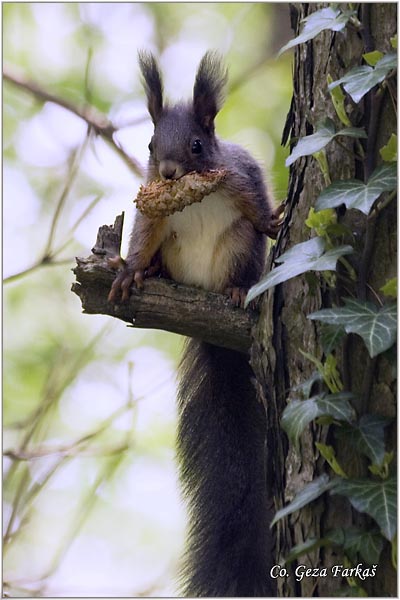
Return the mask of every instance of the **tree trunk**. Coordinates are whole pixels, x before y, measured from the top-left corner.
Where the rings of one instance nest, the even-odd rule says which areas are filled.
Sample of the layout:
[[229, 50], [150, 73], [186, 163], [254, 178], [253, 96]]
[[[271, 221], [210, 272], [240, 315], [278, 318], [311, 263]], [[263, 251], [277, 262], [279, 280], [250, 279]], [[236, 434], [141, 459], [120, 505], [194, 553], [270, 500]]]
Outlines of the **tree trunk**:
[[[318, 426], [313, 422], [302, 435], [299, 452], [293, 448], [280, 425], [281, 415], [288, 402], [295, 397], [293, 388], [306, 380], [316, 368], [299, 351], [304, 350], [320, 359], [323, 355], [318, 325], [306, 317], [309, 313], [331, 304], [333, 295], [324, 286], [323, 277], [308, 273], [269, 290], [264, 297], [261, 316], [252, 353], [252, 363], [257, 376], [260, 396], [266, 407], [268, 422], [267, 450], [268, 480], [277, 510], [291, 501], [300, 489], [329, 468], [318, 452], [315, 442], [335, 444], [327, 427]], [[336, 81], [353, 66], [362, 64], [362, 54], [375, 49], [385, 52], [391, 50], [390, 39], [396, 32], [397, 4], [364, 4], [360, 5], [359, 18], [365, 27], [361, 34], [350, 26], [339, 32], [324, 31], [308, 42], [296, 47], [294, 69], [294, 93], [287, 127], [293, 139], [311, 134], [319, 120], [328, 116], [340, 125], [327, 89], [327, 74]], [[367, 411], [391, 417], [395, 415], [394, 375], [386, 353], [371, 361], [359, 337], [349, 335], [345, 347], [336, 354], [346, 389], [361, 398], [356, 408], [359, 415]], [[347, 527], [364, 521], [364, 516], [353, 510], [347, 498], [326, 495], [280, 522], [272, 530], [276, 536], [276, 564], [282, 565], [291, 548], [309, 538], [320, 538], [332, 527]], [[286, 220], [270, 261], [292, 246], [309, 238], [310, 231], [305, 224], [309, 211], [326, 184], [316, 160], [311, 157], [302, 157], [291, 166]], [[330, 547], [314, 550], [290, 565], [285, 565], [289, 576], [277, 578], [278, 596], [334, 596], [349, 585], [340, 577], [307, 577], [298, 582], [294, 576], [296, 564], [329, 569], [332, 565], [343, 564], [343, 556], [336, 555]], [[377, 290], [396, 273], [396, 209], [393, 201], [380, 214], [372, 231], [374, 251], [368, 264], [367, 280], [371, 289]], [[367, 96], [360, 104], [353, 104], [350, 118], [354, 126], [364, 127], [371, 139], [374, 122], [379, 124], [373, 152], [369, 152], [372, 165], [379, 161], [379, 149], [386, 144], [391, 132], [396, 131], [396, 117], [389, 94], [385, 93], [378, 117]], [[370, 596], [396, 596], [396, 574], [391, 565], [390, 545], [386, 543], [375, 577], [360, 583]], [[326, 148], [331, 180], [365, 177], [350, 151], [333, 142]], [[339, 213], [341, 221], [350, 226], [357, 240], [364, 243], [366, 234], [366, 218], [360, 211], [351, 210]], [[291, 6], [292, 25], [297, 36], [301, 19], [326, 5], [316, 4]], [[365, 465], [353, 465], [352, 454], [343, 446], [336, 449], [339, 460], [348, 473], [367, 474]], [[394, 448], [396, 437], [393, 425], [388, 446]], [[352, 151], [353, 141], [347, 137], [344, 145]], [[355, 269], [359, 267], [356, 259], [352, 259]]]

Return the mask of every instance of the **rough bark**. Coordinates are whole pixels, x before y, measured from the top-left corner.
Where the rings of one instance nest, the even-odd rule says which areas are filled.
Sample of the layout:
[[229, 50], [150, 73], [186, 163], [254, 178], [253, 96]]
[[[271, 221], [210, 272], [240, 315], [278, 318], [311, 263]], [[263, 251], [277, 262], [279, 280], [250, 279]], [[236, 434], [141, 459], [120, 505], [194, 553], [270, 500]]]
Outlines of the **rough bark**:
[[[277, 510], [288, 503], [302, 487], [324, 471], [326, 467], [315, 446], [316, 441], [326, 442], [327, 429], [312, 424], [303, 434], [299, 453], [290, 446], [280, 424], [280, 417], [287, 403], [293, 396], [293, 388], [307, 379], [315, 367], [298, 351], [302, 349], [322, 358], [318, 324], [305, 318], [307, 314], [324, 306], [330, 295], [320, 277], [308, 275], [294, 279], [268, 292], [264, 298], [252, 354], [252, 363], [258, 379], [260, 396], [266, 406], [268, 421], [268, 442], [267, 457], [269, 486], [273, 491]], [[296, 48], [294, 71], [294, 93], [286, 130], [294, 138], [310, 134], [318, 121], [327, 116], [339, 124], [327, 91], [326, 78], [328, 72], [335, 81], [353, 66], [360, 63], [364, 50], [362, 36], [354, 29], [347, 27], [343, 32], [322, 32], [313, 40]], [[369, 405], [358, 406], [359, 414], [368, 411], [393, 416], [395, 412], [394, 378], [386, 355], [370, 362], [362, 343], [352, 337], [341, 355], [343, 371], [348, 374], [347, 388], [363, 398], [370, 396]], [[276, 564], [281, 564], [291, 548], [308, 538], [321, 536], [331, 527], [345, 527], [360, 522], [360, 516], [351, 509], [349, 502], [337, 496], [323, 498], [278, 524], [274, 530], [276, 537]], [[290, 247], [310, 237], [310, 231], [304, 223], [310, 209], [325, 186], [321, 172], [315, 160], [309, 157], [298, 159], [291, 169], [285, 222], [270, 261]], [[396, 210], [393, 202], [379, 216], [374, 233], [374, 251], [367, 274], [369, 285], [376, 290], [394, 274], [396, 245]], [[396, 31], [396, 4], [371, 4], [361, 6], [363, 20], [368, 21], [373, 48], [385, 52], [390, 49], [389, 39]], [[290, 576], [277, 579], [279, 596], [334, 596], [343, 585], [341, 578], [305, 578], [299, 583], [293, 576], [295, 565], [287, 566]], [[389, 546], [381, 557], [377, 576], [363, 585], [371, 596], [396, 595], [396, 575], [390, 563]], [[331, 144], [326, 151], [332, 180], [361, 176], [353, 157], [337, 144]], [[380, 114], [378, 132], [373, 159], [395, 129], [396, 118], [386, 93]], [[309, 553], [298, 561], [309, 566], [329, 567], [339, 561], [330, 548]], [[366, 218], [358, 211], [348, 211], [343, 218], [362, 244], [366, 234]], [[326, 5], [316, 4], [291, 6], [292, 25], [297, 36], [301, 19]], [[350, 118], [358, 126], [370, 127], [371, 108], [367, 101], [354, 107]], [[337, 457], [351, 474], [361, 467], [352, 464], [350, 453], [342, 446]], [[350, 149], [353, 141], [348, 140], [343, 143]], [[394, 443], [395, 435], [392, 430], [391, 437]]]
[[[325, 287], [323, 277], [308, 274], [289, 281], [265, 293], [251, 351], [251, 360], [256, 376], [258, 393], [267, 411], [267, 474], [270, 492], [277, 510], [291, 500], [301, 488], [326, 470], [326, 464], [316, 450], [315, 442], [332, 443], [329, 429], [312, 424], [302, 435], [299, 453], [290, 446], [280, 424], [280, 417], [287, 404], [294, 396], [293, 388], [307, 379], [315, 368], [299, 351], [303, 349], [319, 358], [323, 356], [318, 323], [307, 319], [307, 314], [332, 302], [332, 292]], [[246, 351], [250, 344], [250, 334], [256, 316], [232, 308], [222, 297], [159, 280], [148, 280], [144, 292], [135, 292], [127, 306], [111, 306], [106, 299], [114, 273], [104, 264], [108, 252], [99, 243], [95, 248], [96, 259], [79, 260], [75, 271], [79, 282], [73, 289], [81, 297], [85, 312], [99, 312], [120, 318], [137, 326], [160, 328], [202, 338], [212, 343]], [[389, 50], [390, 38], [396, 32], [397, 4], [365, 4], [360, 5], [360, 17], [367, 26], [362, 35], [350, 26], [337, 33], [326, 31], [295, 49], [294, 92], [285, 135], [297, 138], [311, 133], [319, 120], [327, 116], [339, 124], [327, 91], [326, 76], [338, 79], [353, 66], [360, 64], [362, 53], [375, 48], [384, 52]], [[394, 374], [388, 353], [371, 362], [361, 341], [352, 335], [341, 351], [337, 353], [346, 387], [360, 398], [357, 410], [360, 415], [367, 411], [393, 417], [395, 413]], [[275, 538], [275, 563], [281, 565], [292, 547], [310, 537], [322, 537], [328, 529], [363, 523], [364, 517], [352, 510], [348, 501], [338, 496], [325, 496], [277, 525], [272, 531]], [[294, 245], [309, 238], [310, 232], [305, 223], [310, 208], [326, 184], [314, 158], [300, 158], [291, 168], [285, 221], [266, 268], [271, 268], [275, 258]], [[359, 282], [369, 297], [369, 289], [378, 290], [396, 271], [396, 209], [394, 203], [387, 206], [370, 229], [374, 250], [372, 256], [352, 259], [356, 269], [364, 268], [369, 288]], [[388, 93], [375, 115], [368, 100], [352, 105], [350, 117], [354, 125], [369, 129], [378, 121], [378, 132], [370, 158], [372, 165], [376, 161], [378, 149], [384, 145], [396, 125], [396, 118]], [[290, 576], [277, 579], [279, 596], [335, 596], [345, 584], [340, 578], [304, 578], [301, 582], [294, 580], [294, 565], [285, 565]], [[362, 171], [352, 155], [339, 145], [331, 144], [326, 151], [332, 180], [362, 177]], [[396, 575], [391, 565], [388, 545], [381, 557], [377, 576], [362, 585], [371, 596], [396, 596]], [[339, 212], [340, 219], [349, 226], [359, 247], [363, 246], [367, 231], [366, 217], [357, 211]], [[328, 567], [341, 561], [331, 548], [316, 550], [301, 558], [301, 563], [312, 567]], [[349, 474], [365, 474], [365, 464], [352, 462], [352, 455], [343, 443], [337, 450], [339, 460]], [[297, 35], [301, 19], [325, 5], [317, 4], [291, 6], [292, 25]], [[394, 426], [388, 436], [391, 448], [395, 447], [396, 435]], [[353, 140], [346, 138], [342, 143], [349, 150], [353, 150]], [[166, 297], [160, 305], [160, 294]]]
[[123, 221], [122, 217], [117, 217], [114, 226], [104, 226], [100, 227], [92, 255], [87, 258], [77, 258], [77, 265], [73, 270], [77, 281], [72, 285], [72, 289], [81, 299], [83, 311], [88, 314], [104, 314], [123, 320], [135, 328], [160, 329], [200, 339], [213, 344], [245, 353], [249, 351], [252, 339], [251, 331], [257, 320], [257, 312], [251, 309], [247, 310], [233, 306], [227, 297], [178, 284], [172, 281], [153, 277], [145, 281], [143, 290], [133, 289], [128, 302], [110, 303], [107, 298], [116, 272], [107, 263], [108, 257], [119, 255]]

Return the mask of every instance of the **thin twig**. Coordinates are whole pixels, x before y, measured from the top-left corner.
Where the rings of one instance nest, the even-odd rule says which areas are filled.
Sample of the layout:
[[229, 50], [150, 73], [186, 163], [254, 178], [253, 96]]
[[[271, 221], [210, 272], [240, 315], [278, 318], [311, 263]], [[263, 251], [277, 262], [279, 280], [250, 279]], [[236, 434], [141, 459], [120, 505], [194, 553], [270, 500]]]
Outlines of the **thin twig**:
[[141, 178], [144, 176], [144, 170], [136, 159], [128, 155], [118, 142], [114, 138], [114, 134], [119, 130], [107, 117], [98, 111], [92, 106], [82, 109], [70, 102], [60, 97], [50, 93], [34, 82], [27, 80], [20, 76], [13, 73], [5, 67], [3, 73], [4, 79], [27, 92], [44, 102], [50, 102], [60, 106], [71, 112], [83, 120], [114, 149], [135, 175]]
[[[9, 283], [29, 274], [41, 267], [51, 265], [53, 266], [72, 262], [72, 258], [57, 261], [53, 259], [72, 242], [71, 238], [72, 234], [84, 218], [97, 203], [102, 196], [97, 196], [77, 220], [68, 233], [68, 239], [57, 248], [52, 249], [56, 229], [62, 210], [78, 171], [81, 160], [87, 146], [89, 139], [89, 135], [87, 135], [81, 146], [73, 151], [68, 176], [57, 203], [51, 223], [47, 241], [41, 258], [35, 263], [26, 269], [10, 276], [4, 279], [4, 283]], [[90, 130], [88, 126], [88, 134]]]
[[11, 283], [26, 276], [41, 267], [45, 266], [49, 266], [54, 267], [72, 263], [74, 259], [72, 256], [68, 258], [62, 259], [56, 261], [52, 260], [45, 259], [41, 259], [29, 267], [23, 270], [13, 274], [7, 277], [3, 280], [3, 284]]
[[62, 244], [57, 248], [53, 250], [51, 254], [52, 258], [56, 256], [62, 252], [72, 241], [72, 236], [74, 232], [80, 224], [99, 202], [103, 196], [99, 194], [92, 200], [88, 206], [82, 213], [75, 222], [70, 229], [67, 234], [68, 239]]
[[[56, 229], [60, 215], [78, 171], [80, 163], [87, 146], [89, 138], [87, 134], [83, 143], [72, 152], [69, 173], [59, 198], [53, 216], [48, 237], [43, 255], [43, 262], [50, 261], [52, 254], [52, 247]], [[89, 127], [88, 129], [88, 135], [89, 133]]]

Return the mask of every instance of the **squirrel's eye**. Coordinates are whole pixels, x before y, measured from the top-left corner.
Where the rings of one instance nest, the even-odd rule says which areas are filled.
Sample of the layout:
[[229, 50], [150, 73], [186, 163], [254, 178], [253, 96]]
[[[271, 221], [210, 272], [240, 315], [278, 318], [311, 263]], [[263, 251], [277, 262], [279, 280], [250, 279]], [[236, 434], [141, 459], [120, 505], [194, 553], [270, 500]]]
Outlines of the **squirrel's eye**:
[[193, 142], [192, 146], [192, 150], [191, 148], [192, 153], [196, 154], [200, 154], [202, 151], [202, 144], [200, 140], [198, 139], [197, 139]]
[[151, 140], [148, 146], [148, 150], [149, 148], [150, 153], [153, 153], [153, 144]]

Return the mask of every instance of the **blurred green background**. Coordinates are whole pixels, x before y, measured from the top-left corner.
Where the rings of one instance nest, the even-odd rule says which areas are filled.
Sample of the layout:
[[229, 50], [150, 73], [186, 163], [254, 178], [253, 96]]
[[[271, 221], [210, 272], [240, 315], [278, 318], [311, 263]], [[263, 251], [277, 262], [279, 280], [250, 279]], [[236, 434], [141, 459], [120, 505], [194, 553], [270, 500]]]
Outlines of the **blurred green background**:
[[[3, 3], [3, 62], [9, 76], [3, 87], [3, 216], [4, 330], [3, 439], [4, 453], [4, 591], [11, 596], [175, 596], [177, 567], [183, 547], [185, 515], [178, 488], [174, 458], [176, 368], [183, 339], [164, 332], [136, 331], [106, 317], [82, 315], [79, 299], [70, 291], [75, 256], [88, 256], [100, 225], [113, 223], [115, 216], [125, 210], [124, 250], [134, 214], [132, 201], [142, 180], [116, 149], [116, 145], [145, 168], [152, 127], [146, 108], [136, 58], [139, 47], [156, 52], [165, 75], [166, 95], [175, 100], [190, 96], [196, 68], [206, 49], [215, 48], [225, 55], [231, 77], [227, 101], [216, 122], [219, 136], [246, 146], [262, 164], [277, 201], [285, 198], [287, 175], [280, 140], [291, 97], [291, 59], [288, 53], [276, 60], [277, 51], [290, 37], [288, 4], [274, 3]], [[111, 144], [76, 114], [82, 112], [111, 120], [116, 130]], [[32, 82], [58, 101], [48, 103], [32, 92]], [[23, 81], [18, 88], [10, 78]]]

